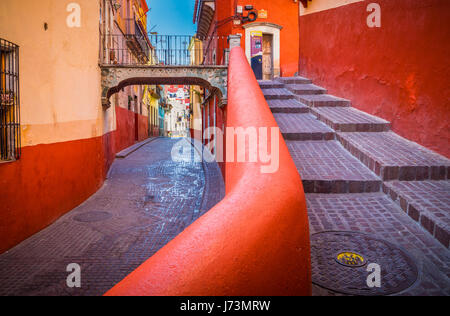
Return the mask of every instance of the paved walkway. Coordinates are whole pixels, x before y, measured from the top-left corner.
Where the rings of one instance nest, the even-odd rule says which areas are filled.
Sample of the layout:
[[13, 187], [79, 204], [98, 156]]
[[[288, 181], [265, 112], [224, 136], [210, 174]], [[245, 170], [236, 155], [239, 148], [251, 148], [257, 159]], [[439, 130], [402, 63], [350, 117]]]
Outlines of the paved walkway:
[[[297, 77], [293, 78], [280, 78], [276, 81], [261, 81], [260, 86], [279, 125], [302, 179], [307, 197], [311, 234], [333, 231], [348, 231], [365, 233], [377, 239], [385, 240], [405, 250], [413, 259], [419, 271], [419, 278], [412, 286], [396, 295], [450, 295], [450, 253], [449, 249], [450, 231], [450, 160], [405, 139], [390, 131], [390, 123], [352, 108], [351, 101], [328, 95], [326, 89], [316, 86], [308, 78]], [[337, 293], [315, 285], [313, 289], [314, 295], [340, 295]], [[344, 289], [346, 280], [334, 275]], [[321, 246], [313, 245], [313, 249], [320, 251]], [[364, 249], [369, 254], [375, 249]], [[331, 267], [337, 263], [332, 260]], [[400, 267], [393, 265], [392, 270]]]
[[[124, 159], [118, 159], [114, 162], [108, 179], [100, 190], [83, 204], [61, 218], [51, 226], [33, 236], [8, 252], [0, 255], [0, 295], [102, 295], [160, 249], [224, 197], [224, 188], [217, 165], [198, 162], [172, 162], [171, 151], [174, 144], [180, 141], [163, 138], [158, 138]], [[66, 266], [74, 262], [81, 266], [81, 277], [82, 287], [78, 289], [69, 289], [66, 284], [67, 273]], [[198, 155], [197, 151], [192, 150], [192, 154]]]

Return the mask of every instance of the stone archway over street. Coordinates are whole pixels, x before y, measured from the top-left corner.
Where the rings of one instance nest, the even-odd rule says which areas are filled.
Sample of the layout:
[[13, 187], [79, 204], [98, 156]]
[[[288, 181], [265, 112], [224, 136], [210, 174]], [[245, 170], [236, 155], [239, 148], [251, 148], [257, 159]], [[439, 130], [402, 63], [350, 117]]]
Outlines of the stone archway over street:
[[181, 84], [198, 85], [203, 86], [210, 90], [210, 93], [218, 96], [220, 106], [227, 104], [227, 84], [228, 66], [173, 66], [125, 65], [101, 65], [102, 73], [102, 103], [104, 107], [109, 107], [110, 103], [109, 99], [113, 94], [118, 92], [126, 86], [143, 84], [147, 85], [160, 84]]

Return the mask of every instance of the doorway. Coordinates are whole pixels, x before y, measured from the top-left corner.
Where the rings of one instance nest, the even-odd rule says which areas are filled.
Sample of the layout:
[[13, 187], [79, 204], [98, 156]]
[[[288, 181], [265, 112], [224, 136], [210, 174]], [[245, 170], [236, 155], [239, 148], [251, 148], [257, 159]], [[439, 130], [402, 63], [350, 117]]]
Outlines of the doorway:
[[255, 37], [258, 32], [262, 43], [259, 56], [261, 60], [260, 68], [261, 70], [261, 79], [269, 80], [280, 76], [281, 72], [280, 57], [280, 49], [281, 47], [280, 42], [282, 26], [276, 24], [264, 22], [255, 22], [243, 26], [245, 30], [245, 47], [246, 55], [251, 65], [255, 55], [254, 47]]
[[263, 34], [263, 66], [262, 64], [263, 72], [263, 80], [272, 80], [273, 78], [273, 35], [271, 34]]

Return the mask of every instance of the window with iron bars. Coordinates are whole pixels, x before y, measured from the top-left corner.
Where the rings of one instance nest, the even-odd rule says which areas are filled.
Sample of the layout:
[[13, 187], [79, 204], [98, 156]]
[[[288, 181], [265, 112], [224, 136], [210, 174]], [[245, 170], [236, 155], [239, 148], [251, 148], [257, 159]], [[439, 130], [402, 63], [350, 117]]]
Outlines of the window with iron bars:
[[19, 47], [11, 42], [0, 38], [0, 161], [10, 161], [19, 159], [21, 154], [20, 137], [20, 106], [19, 83]]

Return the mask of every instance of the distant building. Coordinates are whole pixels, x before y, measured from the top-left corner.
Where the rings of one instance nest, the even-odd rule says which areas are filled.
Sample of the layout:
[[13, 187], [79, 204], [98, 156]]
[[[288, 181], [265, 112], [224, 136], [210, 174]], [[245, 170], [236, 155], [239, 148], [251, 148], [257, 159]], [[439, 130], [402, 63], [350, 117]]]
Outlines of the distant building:
[[[191, 137], [200, 140], [202, 137], [202, 109], [204, 98], [204, 88], [199, 86], [190, 86], [190, 98], [191, 102], [190, 113], [190, 127]], [[195, 37], [193, 37], [189, 46], [189, 52], [191, 59], [191, 65], [198, 66], [202, 64], [204, 55], [203, 52], [203, 46], [202, 41]]]

